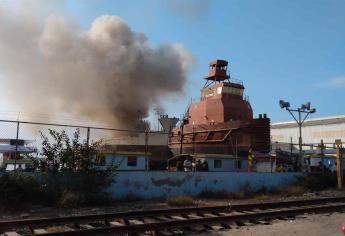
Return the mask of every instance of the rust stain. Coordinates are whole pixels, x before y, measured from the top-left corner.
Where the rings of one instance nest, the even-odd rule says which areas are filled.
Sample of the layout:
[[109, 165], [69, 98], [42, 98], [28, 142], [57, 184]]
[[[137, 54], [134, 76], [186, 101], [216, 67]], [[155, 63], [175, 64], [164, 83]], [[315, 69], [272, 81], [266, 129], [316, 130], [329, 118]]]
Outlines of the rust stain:
[[139, 181], [135, 181], [134, 184], [133, 184], [136, 189], [140, 189], [142, 187], [142, 183]]
[[130, 180], [129, 179], [126, 179], [123, 181], [123, 185], [128, 186], [130, 186]]
[[184, 183], [192, 178], [192, 175], [186, 175], [184, 178], [180, 179], [169, 178], [165, 178], [157, 180], [153, 178], [151, 178], [152, 183], [156, 186], [159, 187], [165, 185], [176, 187], [179, 187], [184, 184]]
[[199, 183], [203, 181], [203, 178], [200, 176], [199, 176], [195, 179], [194, 186], [197, 187]]

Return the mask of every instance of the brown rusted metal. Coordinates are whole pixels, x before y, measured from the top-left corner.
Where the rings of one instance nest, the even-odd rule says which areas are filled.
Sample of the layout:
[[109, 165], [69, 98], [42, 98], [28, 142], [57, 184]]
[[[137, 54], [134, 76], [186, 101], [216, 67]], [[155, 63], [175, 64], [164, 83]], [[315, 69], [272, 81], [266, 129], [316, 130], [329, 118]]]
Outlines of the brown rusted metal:
[[[199, 153], [212, 154], [234, 154], [235, 150], [231, 143], [237, 143], [236, 150], [240, 150], [240, 155], [246, 156], [249, 150], [269, 153], [270, 145], [270, 120], [266, 115], [253, 119], [253, 112], [250, 103], [243, 93], [244, 87], [241, 81], [236, 81], [230, 78], [227, 74], [227, 70], [228, 62], [224, 60], [211, 61], [208, 74], [205, 78], [208, 82], [206, 82], [205, 86], [201, 91], [201, 97], [200, 101], [191, 103], [184, 120], [183, 131], [183, 138], [182, 136], [182, 128], [173, 129], [169, 138], [169, 147], [175, 155], [179, 154], [183, 149], [183, 153], [194, 153], [196, 149]], [[217, 150], [214, 144], [217, 144]]]

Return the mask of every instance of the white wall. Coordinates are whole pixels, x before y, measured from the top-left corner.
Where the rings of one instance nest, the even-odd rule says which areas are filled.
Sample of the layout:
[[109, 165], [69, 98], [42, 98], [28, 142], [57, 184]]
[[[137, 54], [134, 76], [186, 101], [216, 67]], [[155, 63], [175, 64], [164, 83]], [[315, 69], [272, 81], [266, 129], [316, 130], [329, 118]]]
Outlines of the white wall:
[[112, 154], [105, 154], [105, 165], [101, 166], [95, 166], [95, 168], [100, 169], [108, 169], [114, 166], [118, 166], [118, 170], [145, 170], [146, 168], [146, 160], [145, 156], [136, 156], [137, 158], [137, 165], [135, 166], [128, 166], [128, 156], [124, 155]]
[[[341, 139], [345, 142], [345, 123], [341, 123], [337, 124], [318, 125], [310, 126], [302, 126], [302, 137], [303, 143], [320, 143], [321, 139], [326, 143], [334, 143], [335, 139]], [[293, 143], [298, 143], [299, 131], [298, 127], [284, 128], [274, 128], [274, 124], [271, 129], [272, 142], [283, 142], [290, 143], [290, 137], [292, 137]]]

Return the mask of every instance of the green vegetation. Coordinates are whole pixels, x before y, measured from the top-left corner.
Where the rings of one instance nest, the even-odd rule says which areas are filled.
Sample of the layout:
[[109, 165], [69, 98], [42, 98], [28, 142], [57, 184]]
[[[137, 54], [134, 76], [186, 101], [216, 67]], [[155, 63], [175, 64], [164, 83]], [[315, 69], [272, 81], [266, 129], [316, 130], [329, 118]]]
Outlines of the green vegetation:
[[34, 177], [30, 176], [26, 176], [21, 174], [15, 173], [5, 173], [0, 176], [0, 202], [3, 207], [8, 206], [16, 206], [20, 207], [22, 204], [26, 204], [29, 201], [33, 203], [38, 203], [42, 198], [42, 192], [39, 184]]
[[92, 143], [88, 146], [86, 142], [80, 142], [80, 133], [78, 129], [74, 132], [72, 140], [64, 131], [60, 132], [49, 129], [49, 137], [45, 136], [41, 133], [43, 139], [41, 155], [46, 159], [35, 159], [35, 167], [41, 171], [31, 174], [17, 172], [0, 174], [0, 201], [9, 208], [33, 204], [52, 205], [64, 207], [69, 207], [81, 205], [105, 204], [111, 200], [110, 196], [105, 190], [110, 186], [114, 179], [116, 172], [116, 168], [105, 171], [96, 170], [92, 168], [92, 161], [101, 142]]
[[315, 191], [323, 190], [327, 189], [336, 188], [337, 184], [337, 177], [335, 174], [329, 173], [317, 173], [313, 174], [302, 176], [297, 177], [297, 181], [296, 185], [300, 186], [306, 190]]
[[90, 171], [92, 162], [92, 158], [89, 157], [95, 156], [98, 147], [101, 145], [102, 141], [94, 142], [88, 144], [85, 140], [83, 141], [80, 140], [80, 131], [78, 128], [73, 134], [73, 138], [71, 139], [64, 130], [60, 132], [50, 129], [48, 129], [49, 133], [49, 136], [44, 135], [41, 131], [40, 133], [43, 140], [42, 145], [41, 155], [47, 158], [38, 162], [38, 167], [41, 171], [48, 172], [86, 172]]

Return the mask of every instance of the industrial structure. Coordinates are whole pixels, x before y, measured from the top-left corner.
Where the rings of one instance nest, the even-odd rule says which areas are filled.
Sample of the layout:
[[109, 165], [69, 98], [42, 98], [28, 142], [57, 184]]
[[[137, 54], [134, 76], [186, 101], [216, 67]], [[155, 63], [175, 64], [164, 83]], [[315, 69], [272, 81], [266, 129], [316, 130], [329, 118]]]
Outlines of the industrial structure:
[[255, 119], [253, 117], [253, 112], [248, 97], [244, 95], [244, 86], [242, 81], [236, 80], [230, 77], [228, 73], [228, 62], [224, 60], [214, 60], [209, 63], [209, 68], [208, 75], [203, 78], [207, 81], [201, 91], [201, 100], [190, 104], [180, 126], [172, 130], [169, 139], [169, 146], [171, 150], [175, 155], [188, 153], [193, 154], [199, 153], [206, 154], [221, 154], [247, 157], [249, 150], [257, 151], [266, 153], [270, 151], [270, 119], [264, 114]]
[[[345, 116], [335, 116], [331, 117], [325, 117], [305, 120], [301, 126], [295, 121], [273, 123], [271, 126], [272, 152], [276, 153], [280, 156], [284, 156], [293, 160], [300, 159], [305, 171], [312, 172], [325, 171], [336, 172], [336, 159], [337, 149], [336, 141], [345, 140]], [[300, 131], [303, 130], [301, 138], [300, 136]]]
[[[303, 133], [303, 144], [313, 144], [317, 145], [321, 143], [321, 139], [325, 145], [329, 144], [333, 145], [336, 139], [345, 140], [345, 115], [340, 116], [324, 117], [319, 118], [309, 119], [305, 120], [302, 127]], [[294, 121], [290, 121], [286, 122], [279, 122], [271, 124], [271, 134], [272, 142], [275, 143], [275, 142], [288, 144], [292, 143], [297, 144], [299, 143], [299, 129], [298, 124]], [[304, 149], [310, 149], [306, 147], [302, 145]], [[293, 149], [295, 150], [295, 144]]]

